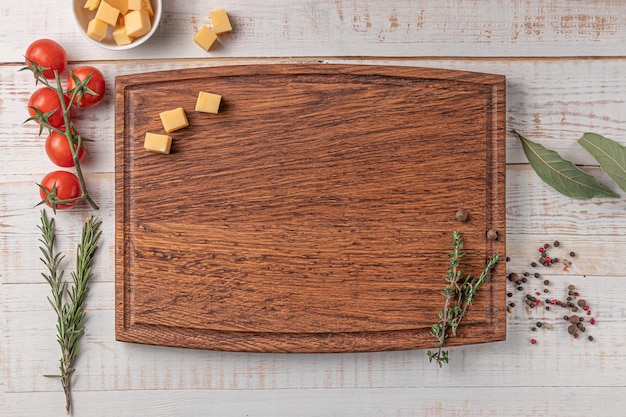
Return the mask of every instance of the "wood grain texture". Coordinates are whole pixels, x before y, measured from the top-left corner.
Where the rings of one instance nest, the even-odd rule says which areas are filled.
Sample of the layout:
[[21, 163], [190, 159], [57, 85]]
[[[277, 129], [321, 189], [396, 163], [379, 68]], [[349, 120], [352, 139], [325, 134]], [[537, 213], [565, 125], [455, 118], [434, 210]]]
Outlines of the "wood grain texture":
[[[486, 259], [496, 253], [505, 253], [504, 158], [504, 76], [402, 67], [319, 65], [270, 65], [200, 69], [119, 77], [116, 81], [117, 144], [118, 340], [215, 349], [273, 351], [350, 351], [412, 349], [431, 345], [430, 328], [441, 306], [442, 270], [450, 245], [452, 229], [462, 232], [466, 245], [465, 272], [478, 277]], [[504, 339], [503, 272], [481, 289], [482, 294], [456, 343], [473, 343]], [[173, 132], [173, 152], [166, 156], [147, 153], [141, 145], [144, 133], [163, 131], [157, 114], [180, 105], [187, 111], [190, 127]], [[217, 117], [193, 112], [198, 90], [221, 94], [225, 100]], [[469, 223], [459, 223], [453, 215], [461, 208], [471, 213]], [[496, 242], [485, 237], [488, 229], [497, 229], [502, 238]]]

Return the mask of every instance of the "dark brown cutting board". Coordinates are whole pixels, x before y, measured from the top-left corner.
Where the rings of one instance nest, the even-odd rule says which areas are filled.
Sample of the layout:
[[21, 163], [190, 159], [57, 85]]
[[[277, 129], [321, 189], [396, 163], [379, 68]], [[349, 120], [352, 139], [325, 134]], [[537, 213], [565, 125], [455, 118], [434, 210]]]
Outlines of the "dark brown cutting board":
[[[478, 276], [488, 256], [505, 253], [505, 81], [504, 76], [424, 68], [319, 64], [238, 66], [190, 69], [116, 77], [116, 338], [121, 341], [220, 350], [275, 352], [345, 352], [432, 348], [436, 341], [428, 334], [444, 301], [442, 295], [453, 229], [461, 232], [465, 240], [464, 272]], [[482, 288], [457, 338], [450, 339], [448, 345], [494, 341], [505, 339], [505, 268], [500, 264], [494, 277]], [[145, 132], [164, 133], [158, 113], [178, 107], [184, 107], [191, 125], [174, 133], [171, 155], [148, 153], [142, 148]], [[194, 109], [199, 90], [223, 95], [220, 114], [196, 113]], [[467, 209], [471, 220], [463, 224], [454, 219], [457, 209]], [[486, 239], [488, 229], [498, 230], [498, 241]]]

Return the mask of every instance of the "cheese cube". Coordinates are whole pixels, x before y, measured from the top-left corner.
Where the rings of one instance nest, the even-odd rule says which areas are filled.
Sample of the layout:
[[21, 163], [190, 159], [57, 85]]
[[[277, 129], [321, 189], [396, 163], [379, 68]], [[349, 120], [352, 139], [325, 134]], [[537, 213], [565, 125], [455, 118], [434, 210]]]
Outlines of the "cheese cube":
[[128, 8], [130, 10], [141, 10], [142, 8], [142, 0], [128, 0], [128, 4], [127, 2]]
[[144, 143], [144, 147], [147, 151], [160, 153], [165, 154], [169, 154], [171, 148], [172, 138], [167, 135], [158, 134], [147, 132], [145, 135]]
[[108, 25], [104, 22], [94, 17], [88, 24], [87, 35], [91, 38], [97, 41], [101, 41], [106, 37]]
[[213, 31], [206, 26], [203, 26], [196, 34], [194, 37], [195, 44], [196, 43], [206, 51], [208, 51], [216, 40], [217, 36]]
[[120, 10], [112, 6], [106, 1], [102, 0], [99, 6], [95, 17], [110, 26], [115, 26], [117, 22], [120, 12]]
[[145, 10], [136, 10], [130, 12], [125, 15], [125, 24], [128, 36], [133, 37], [138, 37], [143, 35], [149, 32], [151, 28], [151, 22], [150, 18], [148, 14]]
[[84, 8], [90, 10], [90, 11], [94, 11], [98, 8], [100, 1], [101, 0], [87, 0], [84, 6]]
[[126, 14], [129, 10], [128, 3], [129, 0], [106, 0], [110, 5], [119, 10], [122, 15]]
[[153, 17], [154, 15], [154, 11], [152, 5], [151, 0], [142, 0], [142, 9], [147, 11], [150, 17]]
[[228, 33], [232, 31], [232, 27], [226, 11], [222, 9], [222, 10], [210, 11], [210, 17], [212, 24], [214, 32], [218, 35]]
[[161, 112], [159, 115], [161, 119], [165, 131], [169, 133], [180, 129], [188, 126], [189, 125], [184, 109], [181, 107], [175, 109], [167, 111]]
[[217, 114], [218, 112], [222, 97], [220, 95], [209, 93], [203, 92], [199, 92], [195, 108], [196, 111], [201, 112]]
[[128, 36], [125, 26], [121, 23], [113, 32], [112, 34], [115, 41], [117, 45], [126, 45], [132, 43], [133, 39], [132, 37]]

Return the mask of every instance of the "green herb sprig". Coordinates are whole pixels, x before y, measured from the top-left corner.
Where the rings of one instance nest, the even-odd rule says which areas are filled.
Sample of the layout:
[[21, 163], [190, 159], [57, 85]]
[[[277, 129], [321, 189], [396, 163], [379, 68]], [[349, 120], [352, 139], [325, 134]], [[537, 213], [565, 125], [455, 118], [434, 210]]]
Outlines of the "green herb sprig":
[[436, 351], [427, 350], [427, 354], [430, 362], [435, 361], [440, 367], [449, 362], [449, 352], [443, 350], [447, 337], [455, 337], [458, 328], [476, 296], [478, 290], [488, 279], [492, 270], [502, 258], [498, 255], [494, 255], [487, 261], [483, 270], [478, 278], [473, 278], [469, 275], [464, 277], [460, 269], [460, 260], [465, 254], [463, 250], [464, 242], [459, 232], [453, 230], [452, 237], [452, 252], [448, 255], [450, 259], [447, 274], [444, 280], [448, 282], [442, 293], [445, 299], [444, 308], [438, 313], [439, 321], [431, 326], [431, 335], [437, 339], [435, 346]]
[[61, 253], [55, 251], [56, 231], [55, 219], [47, 216], [46, 211], [42, 209], [40, 230], [42, 235], [40, 242], [44, 245], [39, 248], [44, 256], [40, 259], [46, 266], [47, 272], [41, 274], [51, 287], [51, 295], [48, 299], [57, 317], [57, 341], [61, 350], [61, 356], [59, 368], [60, 374], [44, 376], [60, 378], [66, 398], [66, 412], [69, 416], [71, 409], [71, 387], [72, 377], [75, 371], [74, 364], [79, 351], [80, 341], [85, 331], [84, 323], [85, 315], [85, 304], [88, 291], [88, 284], [93, 275], [91, 267], [101, 234], [100, 229], [101, 221], [92, 216], [84, 225], [82, 231], [81, 241], [77, 248], [76, 265], [75, 271], [71, 273], [73, 285], [68, 288], [68, 282], [63, 280], [64, 272], [60, 265], [64, 257]]
[[[64, 90], [58, 71], [54, 69], [54, 84], [47, 80], [44, 75], [44, 71], [49, 69], [33, 62], [29, 65], [23, 67], [19, 71], [27, 70], [33, 73], [35, 80], [35, 85], [42, 84], [56, 92], [58, 96], [64, 121], [64, 130], [53, 126], [49, 122], [50, 116], [58, 110], [44, 113], [34, 106], [30, 108], [36, 113], [24, 122], [35, 121], [39, 124], [39, 136], [44, 130], [53, 131], [66, 136], [81, 189], [81, 195], [71, 199], [61, 199], [57, 196], [56, 189], [48, 190], [40, 185], [38, 186], [45, 192], [46, 198], [40, 204], [48, 202], [56, 213], [57, 206], [82, 200], [86, 201], [95, 211], [99, 208], [88, 192], [86, 183], [79, 159], [79, 153], [84, 144], [93, 140], [84, 137], [77, 133], [75, 127], [70, 118], [71, 108], [77, 99], [80, 100], [84, 94], [99, 95], [89, 88], [88, 84], [93, 74], [81, 81], [73, 72], [71, 75], [76, 86], [68, 91]], [[65, 101], [69, 96], [69, 101]]]

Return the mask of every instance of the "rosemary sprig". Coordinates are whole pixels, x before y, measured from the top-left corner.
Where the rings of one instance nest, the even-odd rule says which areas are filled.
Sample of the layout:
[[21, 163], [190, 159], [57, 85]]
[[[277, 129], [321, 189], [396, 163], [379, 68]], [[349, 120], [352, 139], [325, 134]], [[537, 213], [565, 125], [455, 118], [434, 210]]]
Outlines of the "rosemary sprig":
[[[67, 139], [81, 189], [81, 195], [75, 198], [65, 200], [58, 198], [55, 192], [45, 190], [46, 194], [46, 198], [40, 203], [49, 203], [56, 213], [57, 206], [70, 203], [79, 200], [85, 200], [93, 209], [97, 210], [98, 206], [88, 193], [86, 184], [79, 160], [79, 151], [85, 142], [91, 142], [92, 140], [81, 136], [77, 133], [74, 125], [70, 119], [71, 108], [74, 104], [77, 97], [80, 99], [86, 93], [96, 95], [98, 94], [89, 88], [88, 84], [92, 76], [92, 73], [82, 81], [72, 74], [75, 83], [75, 87], [65, 92], [57, 70], [54, 71], [55, 80], [54, 84], [48, 81], [43, 74], [43, 71], [49, 69], [34, 62], [20, 69], [19, 71], [27, 70], [32, 72], [34, 76], [36, 85], [40, 83], [53, 90], [58, 94], [64, 121], [64, 130], [53, 126], [49, 123], [49, 118], [57, 109], [47, 113], [43, 113], [38, 109], [33, 107], [35, 114], [24, 122], [35, 121], [39, 123], [39, 135], [41, 135], [46, 128], [49, 131], [55, 131], [65, 136]], [[66, 104], [66, 97], [70, 98]]]
[[51, 287], [51, 295], [48, 299], [57, 317], [57, 341], [61, 350], [61, 356], [59, 368], [60, 373], [56, 375], [46, 375], [44, 376], [60, 378], [66, 397], [66, 412], [69, 416], [71, 409], [71, 381], [75, 370], [74, 365], [79, 349], [81, 337], [84, 333], [85, 303], [88, 292], [88, 284], [93, 274], [91, 268], [101, 234], [100, 229], [101, 221], [92, 216], [84, 225], [82, 231], [81, 241], [77, 248], [76, 265], [75, 271], [71, 273], [73, 285], [68, 289], [68, 282], [63, 280], [64, 270], [60, 268], [60, 264], [64, 257], [60, 252], [55, 252], [56, 230], [55, 219], [47, 216], [46, 211], [42, 209], [40, 230], [42, 235], [40, 241], [43, 245], [40, 249], [43, 255], [41, 260], [46, 266], [47, 272], [41, 274]]
[[445, 280], [447, 284], [442, 293], [445, 299], [444, 306], [438, 315], [439, 321], [431, 327], [431, 333], [437, 340], [435, 347], [437, 351], [426, 351], [430, 362], [435, 361], [440, 367], [449, 362], [449, 352], [443, 350], [447, 338], [456, 336], [456, 332], [469, 307], [472, 303], [478, 290], [490, 276], [491, 271], [502, 258], [498, 255], [492, 256], [486, 263], [481, 275], [476, 279], [469, 276], [464, 277], [459, 268], [460, 260], [465, 254], [463, 250], [463, 240], [459, 232], [453, 230], [452, 252], [448, 255], [450, 259]]

